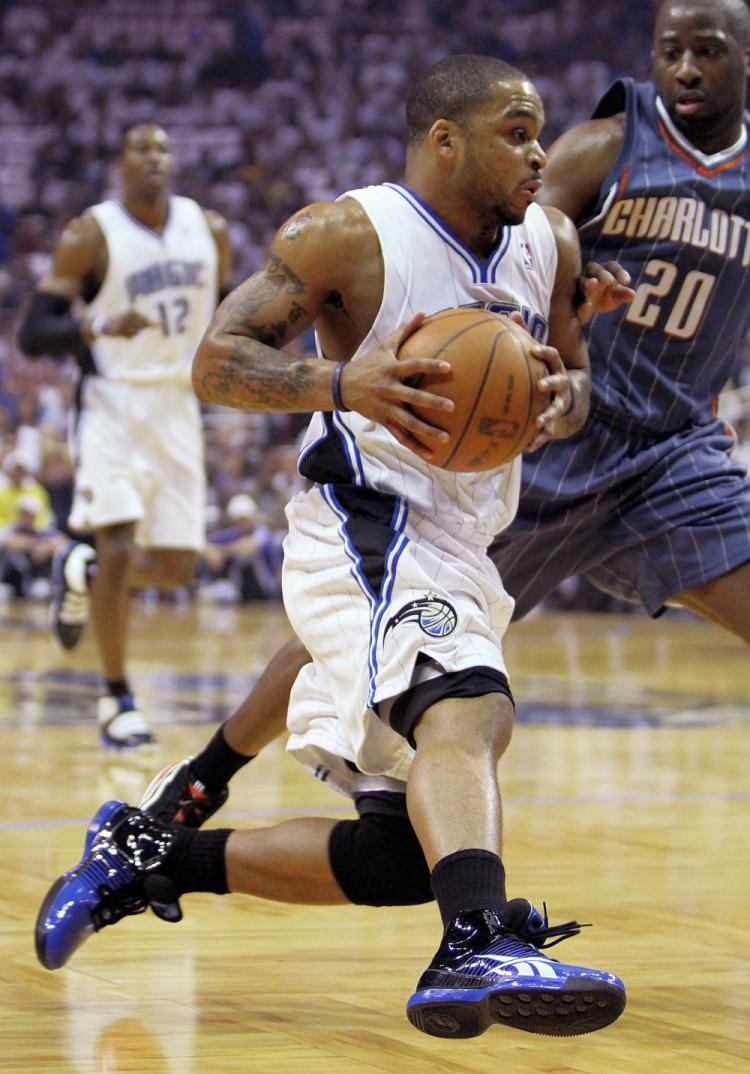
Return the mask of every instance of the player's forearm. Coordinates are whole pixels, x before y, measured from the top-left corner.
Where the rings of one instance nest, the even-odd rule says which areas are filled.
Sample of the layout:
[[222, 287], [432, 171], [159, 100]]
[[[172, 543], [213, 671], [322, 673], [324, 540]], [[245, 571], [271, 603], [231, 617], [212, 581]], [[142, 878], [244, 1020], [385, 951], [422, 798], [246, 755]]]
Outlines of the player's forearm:
[[302, 412], [334, 409], [333, 388], [334, 363], [318, 359], [298, 359], [252, 338], [209, 330], [200, 345], [193, 361], [192, 373], [193, 389], [201, 401], [252, 411]]
[[17, 338], [20, 349], [31, 357], [46, 355], [61, 357], [77, 352], [87, 345], [87, 326], [78, 321], [71, 313], [71, 304], [65, 297], [48, 292], [37, 291], [32, 296], [18, 329]]

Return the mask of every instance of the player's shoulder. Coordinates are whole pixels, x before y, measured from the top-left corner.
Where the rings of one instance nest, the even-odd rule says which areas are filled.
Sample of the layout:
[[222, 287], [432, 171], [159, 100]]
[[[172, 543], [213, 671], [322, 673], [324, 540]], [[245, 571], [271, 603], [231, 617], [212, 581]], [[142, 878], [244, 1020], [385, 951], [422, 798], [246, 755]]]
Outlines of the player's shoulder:
[[93, 211], [95, 207], [91, 206], [80, 214], [68, 220], [64, 226], [57, 246], [72, 251], [97, 251], [105, 245], [105, 240], [101, 225]]
[[326, 250], [331, 257], [357, 249], [361, 249], [377, 238], [375, 230], [368, 215], [360, 203], [355, 198], [345, 197], [339, 200], [320, 201], [309, 204], [296, 212], [282, 225], [277, 234], [275, 244], [293, 245]]
[[626, 128], [626, 112], [619, 112], [609, 116], [586, 120], [560, 135], [550, 151], [550, 160], [557, 159], [563, 156], [575, 160], [585, 160], [592, 155], [610, 157], [618, 153], [623, 144]]

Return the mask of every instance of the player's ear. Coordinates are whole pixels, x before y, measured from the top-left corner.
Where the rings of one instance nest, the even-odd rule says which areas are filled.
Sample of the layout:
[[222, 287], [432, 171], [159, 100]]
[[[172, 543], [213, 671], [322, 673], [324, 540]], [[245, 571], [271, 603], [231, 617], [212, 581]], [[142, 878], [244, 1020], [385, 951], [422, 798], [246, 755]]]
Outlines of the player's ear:
[[746, 77], [750, 77], [750, 45], [744, 51], [745, 71]]
[[428, 135], [428, 139], [437, 151], [443, 155], [453, 154], [455, 150], [455, 138], [457, 130], [456, 125], [447, 119], [438, 119], [433, 123]]

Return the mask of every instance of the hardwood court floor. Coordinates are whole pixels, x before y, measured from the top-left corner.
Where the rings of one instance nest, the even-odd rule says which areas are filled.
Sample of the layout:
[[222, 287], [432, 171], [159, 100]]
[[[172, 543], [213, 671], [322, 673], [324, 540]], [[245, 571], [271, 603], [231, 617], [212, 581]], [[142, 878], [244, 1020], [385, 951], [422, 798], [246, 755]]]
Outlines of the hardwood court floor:
[[[79, 858], [85, 823], [106, 797], [137, 799], [153, 770], [196, 749], [241, 695], [289, 629], [280, 610], [196, 606], [137, 611], [132, 675], [162, 743], [155, 755], [138, 761], [110, 756], [98, 747], [92, 713], [97, 679], [91, 638], [71, 655], [56, 650], [46, 635], [46, 609], [33, 607], [0, 611], [0, 742], [4, 793], [0, 835], [0, 1069], [6, 1074], [483, 1074], [737, 1074], [750, 1061], [750, 976], [747, 957], [750, 838], [750, 665], [747, 648], [711, 626], [689, 620], [546, 615], [512, 628], [505, 647], [520, 711], [514, 741], [502, 765], [509, 893], [547, 902], [551, 919], [593, 921], [595, 926], [551, 953], [619, 973], [628, 985], [628, 1007], [617, 1024], [590, 1036], [557, 1040], [496, 1028], [472, 1041], [441, 1041], [421, 1035], [405, 1021], [404, 1004], [439, 939], [436, 909], [299, 908], [244, 898], [195, 895], [184, 898], [185, 920], [168, 926], [146, 913], [91, 938], [64, 969], [48, 973], [35, 962], [31, 927], [49, 883]], [[300, 814], [349, 815], [348, 803], [306, 774], [276, 745], [236, 778], [220, 823], [255, 827]]]

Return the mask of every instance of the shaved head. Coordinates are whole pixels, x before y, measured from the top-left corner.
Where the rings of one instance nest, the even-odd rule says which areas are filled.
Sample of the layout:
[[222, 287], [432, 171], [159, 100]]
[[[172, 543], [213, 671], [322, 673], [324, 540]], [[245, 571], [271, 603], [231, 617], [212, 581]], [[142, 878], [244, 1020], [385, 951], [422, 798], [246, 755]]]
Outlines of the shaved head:
[[717, 20], [722, 22], [725, 28], [742, 48], [750, 46], [750, 11], [744, 0], [662, 0], [657, 9], [656, 28], [660, 25], [662, 17], [667, 11], [679, 8], [686, 12], [699, 11], [712, 14]]

